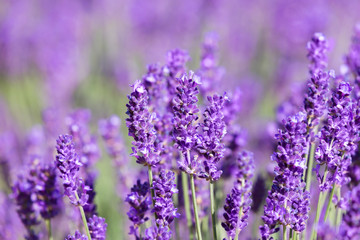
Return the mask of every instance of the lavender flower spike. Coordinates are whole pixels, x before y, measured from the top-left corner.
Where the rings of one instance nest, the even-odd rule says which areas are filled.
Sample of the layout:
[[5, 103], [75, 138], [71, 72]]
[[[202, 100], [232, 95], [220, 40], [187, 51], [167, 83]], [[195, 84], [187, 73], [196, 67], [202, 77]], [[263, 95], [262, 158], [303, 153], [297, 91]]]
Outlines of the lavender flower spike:
[[297, 115], [288, 118], [284, 123], [284, 130], [280, 130], [276, 137], [278, 141], [277, 151], [272, 155], [272, 160], [276, 161], [278, 165], [275, 169], [275, 176], [272, 187], [268, 194], [264, 208], [264, 214], [262, 218], [265, 225], [260, 227], [262, 239], [269, 239], [270, 235], [278, 231], [280, 226], [288, 227], [298, 233], [304, 230], [308, 216], [309, 208], [309, 192], [304, 190], [305, 184], [302, 180], [302, 175], [305, 167], [305, 155], [307, 151], [306, 131], [306, 114], [300, 111]]
[[32, 196], [34, 193], [34, 187], [33, 183], [26, 178], [24, 176], [20, 175], [14, 185], [12, 189], [13, 193], [13, 197], [15, 200], [17, 207], [17, 212], [19, 216], [27, 231], [27, 235], [24, 239], [31, 240], [36, 240], [40, 239], [33, 229], [33, 227], [39, 224], [36, 213], [34, 207], [35, 203]]
[[153, 184], [153, 187], [155, 195], [155, 204], [153, 212], [155, 212], [157, 217], [156, 221], [158, 225], [161, 225], [165, 227], [170, 225], [172, 221], [180, 216], [173, 204], [172, 197], [173, 194], [178, 192], [175, 182], [175, 176], [174, 172], [170, 171], [166, 172], [165, 170], [161, 170], [158, 176], [155, 176]]
[[89, 218], [88, 224], [91, 237], [92, 240], [105, 240], [106, 238], [106, 232], [107, 224], [105, 223], [105, 219], [94, 215], [93, 217]]
[[222, 111], [225, 103], [228, 99], [225, 93], [224, 96], [214, 95], [213, 97], [209, 96], [207, 98], [210, 104], [206, 109], [204, 113], [204, 122], [200, 126], [202, 131], [199, 135], [197, 139], [197, 149], [205, 158], [204, 162], [204, 167], [205, 171], [201, 172], [199, 175], [200, 178], [205, 178], [211, 182], [216, 181], [221, 177], [222, 171], [217, 169], [216, 164], [224, 157], [225, 147], [221, 142], [226, 133], [226, 125], [224, 121], [224, 115]]
[[[71, 203], [77, 206], [84, 206], [87, 202], [89, 196], [85, 193], [90, 190], [84, 183], [82, 179], [78, 177], [79, 167], [83, 165], [79, 160], [78, 156], [75, 151], [74, 143], [73, 143], [71, 135], [60, 135], [57, 141], [57, 147], [56, 145], [57, 152], [56, 159], [55, 163], [60, 172], [60, 176], [63, 180], [64, 192], [69, 198]], [[77, 200], [77, 193], [79, 198]]]
[[333, 76], [333, 70], [329, 73], [325, 71], [327, 64], [327, 60], [326, 53], [328, 49], [328, 42], [323, 34], [319, 33], [316, 33], [308, 44], [307, 46], [308, 50], [308, 59], [310, 60], [309, 71], [311, 77], [307, 84], [307, 90], [304, 101], [304, 108], [307, 114], [309, 124], [309, 128], [312, 128], [319, 123], [319, 118], [323, 116], [326, 108], [326, 103], [328, 95], [329, 80], [330, 76]]
[[128, 213], [127, 214], [129, 218], [130, 221], [133, 222], [133, 226], [130, 227], [130, 235], [136, 235], [134, 236], [138, 238], [138, 227], [149, 219], [146, 215], [150, 208], [151, 203], [151, 199], [149, 195], [149, 193], [150, 187], [148, 182], [141, 183], [139, 179], [136, 184], [131, 188], [131, 192], [127, 197], [125, 201], [129, 203], [130, 207], [130, 209]]
[[152, 122], [155, 116], [155, 115], [150, 113], [148, 109], [148, 103], [149, 99], [148, 94], [146, 90], [141, 81], [137, 81], [133, 86], [133, 92], [128, 96], [129, 102], [126, 106], [127, 106], [127, 113], [128, 117], [126, 120], [126, 124], [129, 129], [129, 136], [132, 136], [134, 138], [132, 151], [133, 150], [132, 156], [135, 156], [137, 159], [137, 163], [147, 166], [155, 166], [160, 160], [159, 156], [160, 150], [158, 146], [156, 146], [156, 131]]
[[252, 179], [254, 172], [254, 164], [253, 153], [246, 151], [244, 151], [239, 154], [238, 159], [238, 172], [236, 175], [237, 179], [232, 190], [231, 189], [231, 194], [227, 194], [226, 202], [224, 208], [225, 212], [223, 215], [226, 221], [221, 224], [231, 238], [237, 240], [239, 232], [247, 226], [247, 219], [249, 215], [250, 206], [252, 202], [251, 197]]
[[88, 237], [87, 239], [86, 235], [81, 234], [77, 229], [75, 233], [72, 237], [72, 235], [68, 235], [65, 239], [66, 240], [88, 240]]
[[199, 111], [197, 104], [198, 100], [197, 95], [199, 93], [198, 86], [200, 79], [192, 72], [190, 72], [189, 75], [183, 75], [182, 78], [177, 79], [178, 81], [178, 86], [176, 89], [176, 95], [173, 99], [173, 111], [174, 115], [173, 122], [174, 127], [172, 133], [173, 138], [175, 142], [175, 146], [183, 153], [185, 159], [178, 161], [179, 168], [183, 171], [189, 173], [193, 173], [193, 169], [197, 168], [197, 162], [190, 159], [188, 159], [187, 152], [193, 149], [196, 145], [196, 128], [195, 124], [198, 119], [198, 115], [197, 114]]
[[40, 208], [40, 213], [43, 219], [50, 219], [56, 216], [60, 211], [60, 200], [61, 196], [56, 179], [57, 179], [56, 170], [55, 166], [48, 165], [46, 166], [38, 166], [34, 171], [30, 171], [34, 178], [36, 178], [34, 183], [36, 190], [37, 202]]

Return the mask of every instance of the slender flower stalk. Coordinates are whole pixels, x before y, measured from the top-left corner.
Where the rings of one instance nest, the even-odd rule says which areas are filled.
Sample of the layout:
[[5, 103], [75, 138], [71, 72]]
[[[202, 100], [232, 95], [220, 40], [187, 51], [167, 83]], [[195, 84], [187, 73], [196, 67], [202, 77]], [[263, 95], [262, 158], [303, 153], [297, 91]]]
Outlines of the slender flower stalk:
[[279, 231], [279, 227], [283, 225], [296, 232], [302, 232], [305, 227], [309, 209], [309, 193], [305, 189], [305, 184], [302, 179], [302, 175], [305, 167], [306, 162], [305, 155], [307, 151], [306, 132], [306, 114], [300, 111], [297, 115], [288, 118], [284, 123], [284, 130], [280, 130], [276, 137], [278, 141], [277, 151], [273, 154], [272, 159], [276, 161], [278, 165], [275, 168], [276, 175], [271, 189], [266, 200], [264, 215], [262, 218], [265, 224], [259, 228], [263, 239], [269, 239], [270, 235]]
[[216, 213], [214, 186], [214, 182], [220, 178], [222, 171], [217, 168], [216, 164], [224, 157], [225, 147], [221, 142], [224, 137], [226, 133], [226, 126], [225, 124], [223, 110], [225, 103], [228, 99], [226, 95], [223, 96], [215, 95], [213, 97], [209, 96], [208, 98], [209, 104], [204, 112], [204, 122], [200, 125], [201, 131], [197, 138], [197, 144], [196, 149], [203, 155], [205, 159], [203, 162], [204, 166], [204, 170], [199, 173], [198, 176], [205, 179], [209, 181], [210, 187], [211, 212], [212, 220], [213, 236], [215, 240], [217, 239], [217, 235], [216, 222], [217, 218]]
[[310, 78], [307, 84], [307, 89], [304, 101], [304, 107], [307, 117], [307, 139], [308, 143], [307, 162], [307, 168], [304, 170], [306, 186], [306, 190], [309, 191], [311, 184], [312, 173], [314, 158], [315, 142], [318, 129], [318, 125], [325, 112], [328, 95], [329, 80], [331, 73], [326, 72], [327, 62], [327, 58], [326, 54], [329, 48], [329, 44], [324, 35], [320, 33], [315, 33], [307, 45], [308, 52], [307, 56], [310, 62], [309, 69]]
[[202, 240], [202, 238], [200, 222], [198, 214], [198, 209], [196, 199], [196, 195], [194, 179], [194, 175], [192, 174], [190, 174], [190, 181], [192, 197], [193, 204], [194, 210], [195, 220], [196, 230], [198, 238], [198, 240]]
[[238, 171], [236, 175], [236, 180], [230, 194], [228, 194], [226, 198], [226, 202], [224, 207], [225, 213], [223, 214], [225, 221], [221, 224], [231, 239], [237, 240], [239, 233], [248, 225], [247, 220], [249, 215], [250, 207], [252, 202], [251, 198], [252, 178], [254, 174], [254, 163], [253, 154], [247, 151], [243, 151], [238, 155], [237, 164]]
[[[320, 191], [327, 193], [331, 187], [332, 188], [325, 216], [326, 219], [329, 213], [328, 212], [331, 207], [336, 186], [340, 188], [350, 182], [350, 178], [348, 175], [348, 170], [351, 164], [352, 156], [356, 151], [359, 138], [358, 132], [359, 124], [355, 117], [356, 105], [350, 98], [352, 89], [349, 83], [340, 79], [337, 83], [336, 88], [333, 90], [331, 98], [328, 104], [328, 114], [326, 123], [322, 128], [320, 132], [320, 143], [316, 150], [315, 155], [318, 164], [316, 168], [316, 173], [319, 183]], [[317, 210], [317, 216], [313, 228], [313, 238], [316, 237], [318, 218], [322, 210], [322, 202]], [[321, 166], [325, 166], [324, 174], [321, 171]]]
[[90, 189], [78, 175], [80, 168], [83, 164], [80, 161], [78, 156], [75, 150], [75, 146], [71, 135], [60, 135], [57, 141], [57, 147], [56, 145], [57, 153], [55, 163], [60, 173], [60, 178], [63, 178], [64, 193], [69, 197], [70, 201], [73, 205], [78, 206], [81, 214], [83, 223], [85, 228], [88, 239], [91, 240], [91, 236], [90, 235], [86, 218], [83, 206], [87, 204], [89, 197], [87, 193]]

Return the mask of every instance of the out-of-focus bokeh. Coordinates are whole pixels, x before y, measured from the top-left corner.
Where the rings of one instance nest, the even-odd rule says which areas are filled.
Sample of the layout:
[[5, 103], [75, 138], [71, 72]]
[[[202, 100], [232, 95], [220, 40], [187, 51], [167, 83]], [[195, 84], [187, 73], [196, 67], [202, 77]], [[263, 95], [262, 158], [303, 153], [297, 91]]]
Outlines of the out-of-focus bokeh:
[[[300, 84], [303, 88], [307, 77], [306, 43], [316, 31], [324, 33], [331, 40], [330, 61], [329, 67], [341, 72], [342, 57], [349, 47], [353, 30], [360, 18], [360, 0], [339, 1], [333, 0], [276, 0], [272, 1], [260, 0], [170, 0], [56, 0], [52, 1], [42, 0], [0, 1], [0, 134], [11, 134], [19, 147], [26, 144], [26, 138], [44, 118], [51, 118], [59, 133], [65, 131], [64, 118], [77, 107], [91, 109], [93, 132], [97, 132], [97, 120], [116, 114], [125, 119], [126, 96], [131, 90], [130, 85], [146, 73], [146, 66], [151, 63], [165, 63], [167, 51], [177, 48], [186, 49], [191, 57], [188, 68], [195, 71], [199, 68], [203, 42], [210, 33], [218, 40], [218, 63], [225, 71], [219, 89], [220, 93], [238, 87], [243, 92], [241, 125], [248, 130], [249, 149], [255, 150], [256, 162], [269, 162], [272, 148], [259, 151], [265, 142], [261, 138], [266, 132], [270, 141], [274, 131], [268, 123], [275, 120], [275, 107], [294, 93]], [[96, 189], [100, 215], [106, 217], [108, 224], [108, 239], [119, 239], [127, 233], [118, 233], [118, 227], [126, 220], [126, 216], [120, 216], [114, 206], [119, 206], [113, 183], [114, 171], [105, 152], [99, 164], [100, 173]], [[22, 162], [22, 152], [11, 153], [14, 161]], [[123, 136], [127, 136], [127, 130], [123, 124]]]

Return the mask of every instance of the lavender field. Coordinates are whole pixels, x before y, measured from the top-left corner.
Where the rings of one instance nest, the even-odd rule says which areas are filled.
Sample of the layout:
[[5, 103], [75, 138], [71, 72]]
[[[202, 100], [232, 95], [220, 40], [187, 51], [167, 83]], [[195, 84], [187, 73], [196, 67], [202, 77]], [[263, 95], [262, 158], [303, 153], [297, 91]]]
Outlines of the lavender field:
[[318, 0], [253, 0], [151, 0], [53, 0], [4, 0], [0, 5], [0, 240], [37, 239], [96, 240], [169, 240], [221, 240], [262, 239], [305, 240], [360, 239], [360, 88], [360, 1]]

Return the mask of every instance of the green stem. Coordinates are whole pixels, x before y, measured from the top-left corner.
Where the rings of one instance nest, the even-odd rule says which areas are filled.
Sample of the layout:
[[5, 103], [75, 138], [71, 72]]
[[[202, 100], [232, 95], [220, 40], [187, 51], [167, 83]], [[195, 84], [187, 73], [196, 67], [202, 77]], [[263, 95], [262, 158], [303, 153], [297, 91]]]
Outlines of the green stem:
[[48, 240], [53, 240], [52, 232], [51, 225], [51, 219], [46, 219], [46, 223], [48, 232]]
[[286, 240], [287, 238], [287, 229], [285, 225], [283, 225], [283, 240]]
[[198, 215], [197, 205], [196, 200], [196, 196], [195, 187], [194, 178], [193, 174], [190, 174], [190, 181], [192, 194], [192, 198], [194, 210], [195, 220], [196, 228], [198, 239], [198, 240], [202, 240], [201, 229], [200, 227], [200, 223]]
[[311, 143], [310, 150], [309, 158], [308, 158], [307, 162], [306, 179], [306, 190], [309, 191], [311, 186], [312, 171], [314, 159], [315, 145], [315, 143]]
[[[180, 239], [179, 226], [179, 219], [177, 218], [175, 218], [175, 231], [176, 239], [178, 240]], [[178, 197], [174, 196], [173, 197], [173, 201], [176, 208], [179, 208], [179, 204]], [[178, 184], [178, 174], [175, 175], [175, 180], [176, 186], [180, 186]]]
[[334, 183], [331, 191], [330, 196], [326, 210], [324, 219], [325, 223], [329, 215], [332, 203], [332, 201], [335, 191], [335, 185]]
[[[336, 220], [335, 225], [335, 226], [338, 232], [339, 227], [341, 223], [342, 217], [342, 210], [341, 208], [337, 208]], [[340, 187], [337, 187], [337, 191], [338, 199], [342, 198], [341, 197], [341, 192]]]
[[212, 222], [213, 236], [214, 240], [217, 240], [217, 236], [216, 221], [216, 210], [214, 194], [214, 184], [211, 180], [210, 183], [210, 192], [211, 210]]
[[[91, 237], [88, 226], [85, 214], [83, 207], [81, 205], [77, 206], [79, 207], [82, 219], [86, 233], [87, 236], [89, 240], [91, 240]], [[75, 196], [77, 200], [78, 201], [79, 201], [79, 197], [76, 191], [75, 192]]]
[[312, 234], [311, 239], [316, 239], [317, 233], [317, 229], [320, 216], [324, 203], [323, 199], [324, 199], [325, 195], [326, 196], [324, 192], [320, 192], [320, 193], [317, 206], [316, 217], [314, 222]]
[[188, 180], [188, 176], [185, 172], [181, 172], [182, 185], [184, 201], [185, 210], [187, 222], [188, 230], [189, 228], [190, 239], [193, 239], [193, 233], [191, 216], [190, 201], [189, 195]]
[[154, 200], [155, 196], [153, 186], [153, 178], [151, 166], [148, 166], [148, 174], [149, 182], [151, 190], [151, 194], [153, 206], [155, 206], [155, 198]]
[[[243, 211], [243, 200], [244, 196], [242, 193], [241, 197], [241, 201], [240, 199], [241, 206], [238, 213], [238, 221], [240, 221], [242, 217]], [[238, 240], [238, 238], [239, 232], [240, 232], [238, 227], [236, 227], [235, 237], [234, 240]], [[241, 186], [243, 189], [244, 185], [244, 181], [241, 182]]]

